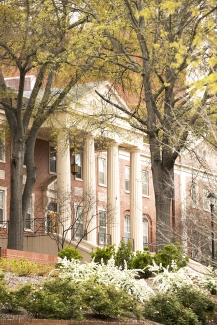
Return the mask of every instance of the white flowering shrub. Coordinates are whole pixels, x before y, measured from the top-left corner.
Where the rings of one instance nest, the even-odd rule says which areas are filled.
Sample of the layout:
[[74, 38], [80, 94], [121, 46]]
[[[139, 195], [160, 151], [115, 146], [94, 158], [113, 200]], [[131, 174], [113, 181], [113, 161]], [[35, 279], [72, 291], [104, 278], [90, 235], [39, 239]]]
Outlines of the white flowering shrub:
[[216, 277], [208, 276], [203, 276], [205, 277], [201, 277], [199, 281], [199, 285], [204, 288], [208, 290], [212, 295], [217, 295], [217, 279]]
[[[185, 267], [178, 269], [177, 268], [175, 263], [173, 263], [170, 267], [173, 270], [169, 271], [169, 267], [165, 268], [159, 265], [159, 267], [162, 272], [157, 274], [153, 282], [153, 285], [159, 292], [164, 293], [171, 291], [175, 291], [177, 287], [178, 288], [182, 288], [181, 287], [194, 285], [193, 278], [189, 275], [187, 270]], [[153, 267], [151, 268], [153, 272], [158, 270], [157, 265], [153, 265]]]
[[138, 270], [128, 270], [126, 263], [124, 269], [115, 266], [115, 262], [113, 258], [110, 259], [106, 266], [104, 263], [100, 264], [96, 263], [93, 261], [89, 263], [83, 264], [76, 260], [70, 261], [64, 258], [57, 261], [61, 263], [60, 276], [62, 278], [69, 278], [75, 282], [92, 282], [98, 284], [109, 285], [113, 285], [116, 289], [121, 288], [127, 293], [132, 295], [136, 297], [137, 301], [142, 302], [148, 300], [150, 296], [154, 294], [153, 290], [149, 287], [144, 279], [136, 280], [135, 278], [138, 274]]

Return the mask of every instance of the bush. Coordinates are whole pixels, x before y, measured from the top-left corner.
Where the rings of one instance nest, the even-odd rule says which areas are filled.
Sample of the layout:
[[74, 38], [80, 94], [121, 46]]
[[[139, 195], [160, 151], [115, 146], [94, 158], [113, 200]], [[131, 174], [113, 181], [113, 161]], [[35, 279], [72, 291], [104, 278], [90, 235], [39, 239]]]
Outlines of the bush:
[[215, 304], [213, 300], [209, 298], [206, 294], [201, 291], [191, 288], [193, 287], [185, 286], [187, 287], [182, 287], [177, 289], [175, 293], [180, 302], [184, 307], [192, 310], [197, 316], [199, 320], [202, 324], [206, 324], [206, 321], [209, 316], [212, 318], [214, 313], [215, 308]]
[[45, 275], [49, 273], [53, 268], [52, 266], [44, 265], [34, 262], [32, 262], [26, 259], [12, 259], [0, 258], [0, 268], [5, 271], [10, 272], [11, 272], [20, 276], [40, 275]]
[[29, 301], [29, 298], [33, 289], [32, 285], [30, 284], [26, 284], [28, 285], [21, 286], [20, 288], [13, 290], [6, 290], [3, 300], [1, 300], [4, 305], [4, 308], [11, 312], [17, 312], [23, 307], [27, 305]]
[[83, 257], [75, 248], [71, 247], [70, 248], [67, 244], [59, 253], [58, 251], [58, 256], [62, 259], [67, 258], [67, 260], [71, 261], [73, 259], [81, 260]]
[[124, 241], [121, 241], [117, 251], [114, 257], [115, 261], [115, 265], [124, 269], [125, 265], [126, 262], [128, 269], [131, 269], [131, 263], [132, 259], [134, 256], [132, 249], [132, 244], [130, 240], [129, 239], [126, 245]]
[[45, 285], [32, 293], [28, 301], [24, 307], [36, 317], [38, 318], [57, 319], [83, 319], [82, 306], [82, 302], [80, 294], [80, 290], [79, 285], [69, 280], [64, 279], [53, 279], [55, 280], [48, 281], [43, 284]]
[[97, 263], [101, 264], [102, 261], [102, 259], [104, 264], [107, 264], [109, 259], [113, 256], [115, 255], [115, 245], [108, 245], [110, 246], [101, 247], [103, 248], [97, 247], [96, 251], [91, 253], [90, 255], [92, 260], [94, 259], [94, 262]]
[[139, 305], [134, 297], [128, 294], [121, 289], [117, 288], [113, 285], [106, 285], [102, 283], [93, 285], [89, 282], [87, 282], [82, 284], [83, 294], [82, 292], [82, 297], [87, 306], [91, 308], [92, 312], [102, 317], [112, 317], [110, 318], [119, 317], [129, 317], [136, 316], [138, 319], [140, 316]]
[[147, 278], [151, 276], [152, 275], [152, 271], [151, 271], [147, 268], [152, 262], [153, 258], [149, 251], [143, 252], [137, 251], [136, 254], [137, 255], [133, 257], [130, 263], [131, 268], [134, 269], [142, 269], [143, 271], [144, 272], [139, 272], [140, 277], [145, 278]]
[[161, 265], [166, 268], [166, 267], [171, 265], [173, 261], [176, 263], [178, 269], [187, 265], [186, 261], [188, 260], [188, 257], [183, 258], [183, 250], [180, 244], [181, 243], [175, 242], [174, 244], [166, 245], [163, 249], [158, 251], [156, 255], [155, 253], [154, 259], [157, 265], [163, 264]]
[[197, 317], [192, 310], [183, 307], [181, 303], [179, 302], [177, 297], [173, 294], [158, 294], [150, 299], [145, 305], [144, 312], [144, 317], [150, 320], [161, 323], [167, 325], [200, 325], [200, 323], [197, 318]]

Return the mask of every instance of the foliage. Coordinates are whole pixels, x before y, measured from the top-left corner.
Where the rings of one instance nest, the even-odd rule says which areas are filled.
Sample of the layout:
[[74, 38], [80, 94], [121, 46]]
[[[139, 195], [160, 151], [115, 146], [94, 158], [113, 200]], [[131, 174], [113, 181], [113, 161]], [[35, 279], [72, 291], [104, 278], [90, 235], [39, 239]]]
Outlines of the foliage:
[[217, 278], [215, 277], [209, 276], [205, 276], [207, 277], [202, 277], [199, 282], [200, 285], [205, 288], [213, 295], [217, 295]]
[[131, 268], [131, 266], [130, 264], [134, 255], [133, 253], [132, 244], [130, 240], [126, 241], [128, 242], [126, 243], [122, 240], [119, 245], [118, 249], [114, 257], [115, 261], [115, 265], [122, 268], [123, 269], [125, 268], [125, 264], [129, 265], [128, 266], [128, 268]]
[[153, 258], [149, 251], [142, 252], [138, 251], [137, 251], [135, 256], [132, 259], [130, 264], [132, 269], [139, 269], [143, 270], [143, 272], [139, 272], [140, 277], [148, 278], [149, 277], [152, 275], [152, 271], [150, 270], [148, 266], [151, 264], [152, 264]]
[[43, 287], [41, 287], [33, 291], [27, 302], [24, 306], [26, 310], [38, 317], [58, 319], [82, 319], [81, 299], [80, 290], [75, 282], [70, 281], [65, 279], [57, 279], [45, 282]]
[[164, 267], [170, 266], [173, 263], [171, 262], [175, 262], [178, 269], [179, 268], [186, 266], [188, 259], [188, 257], [187, 256], [183, 258], [184, 253], [180, 243], [176, 242], [173, 244], [165, 245], [163, 249], [158, 251], [156, 255], [155, 254], [154, 259], [157, 265], [161, 265]]
[[[66, 258], [67, 260], [71, 261], [73, 259], [80, 260], [84, 257], [78, 252], [78, 250], [73, 247], [71, 247], [68, 245], [66, 245], [59, 253], [58, 251], [58, 256], [62, 259]], [[61, 265], [61, 263], [57, 263], [56, 266], [56, 268], [59, 268]]]
[[80, 264], [77, 260], [68, 261], [67, 259], [59, 260], [61, 262], [62, 266], [60, 274], [60, 278], [69, 278], [76, 282], [91, 282], [93, 286], [98, 283], [98, 284], [102, 284], [109, 285], [112, 283], [116, 288], [121, 288], [127, 293], [132, 295], [140, 302], [147, 300], [153, 293], [152, 288], [148, 287], [144, 279], [138, 280], [134, 279], [138, 275], [137, 270], [129, 270], [126, 264], [124, 270], [120, 267], [115, 266], [115, 262], [113, 258], [108, 261], [107, 265], [103, 263], [101, 264], [96, 263], [93, 261], [89, 263], [85, 264]]
[[175, 263], [173, 263], [165, 268], [161, 266], [159, 266], [154, 263], [153, 267], [148, 268], [152, 271], [156, 271], [157, 269], [157, 273], [158, 273], [154, 279], [153, 285], [157, 288], [159, 292], [165, 293], [169, 291], [173, 291], [180, 287], [188, 285], [194, 285], [193, 280], [189, 275], [186, 269], [185, 268], [181, 268], [177, 270], [177, 267]]
[[161, 293], [154, 296], [145, 304], [144, 313], [144, 317], [151, 320], [167, 325], [201, 325], [196, 316], [191, 309], [183, 308], [182, 305], [174, 294], [167, 294]]
[[184, 286], [186, 287], [181, 287], [176, 290], [175, 294], [179, 301], [184, 307], [189, 309], [193, 311], [197, 316], [199, 321], [203, 324], [206, 324], [207, 319], [209, 315], [212, 317], [214, 313], [215, 305], [214, 301], [210, 298], [203, 292], [191, 286]]
[[131, 317], [136, 315], [138, 317], [140, 316], [139, 311], [139, 306], [137, 301], [132, 296], [128, 294], [122, 289], [118, 288], [113, 284], [108, 285], [104, 283], [94, 284], [88, 281], [88, 282], [82, 284], [82, 290], [83, 288], [82, 297], [88, 307], [90, 307], [93, 312], [103, 317], [122, 317], [124, 316]]
[[6, 290], [5, 294], [2, 300], [1, 301], [6, 309], [7, 309], [11, 312], [15, 312], [19, 311], [22, 307], [28, 305], [29, 301], [29, 299], [32, 289], [32, 285], [30, 284], [26, 284], [28, 285], [21, 286], [20, 288], [13, 290]]
[[92, 251], [90, 255], [92, 260], [94, 260], [95, 263], [99, 263], [104, 262], [102, 263], [107, 264], [109, 259], [113, 257], [111, 256], [115, 256], [115, 245], [108, 245], [110, 246], [101, 247], [97, 247], [95, 251]]
[[34, 275], [43, 276], [48, 274], [53, 268], [53, 267], [48, 265], [44, 265], [34, 262], [30, 262], [29, 260], [25, 259], [14, 259], [0, 258], [0, 269], [10, 272], [14, 273], [20, 276], [27, 276]]

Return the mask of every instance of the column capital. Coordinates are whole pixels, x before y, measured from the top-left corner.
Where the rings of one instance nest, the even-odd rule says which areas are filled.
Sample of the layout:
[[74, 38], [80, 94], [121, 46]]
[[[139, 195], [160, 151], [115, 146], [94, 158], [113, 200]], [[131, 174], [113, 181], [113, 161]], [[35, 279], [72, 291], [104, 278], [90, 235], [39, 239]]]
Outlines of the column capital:
[[131, 153], [141, 153], [142, 150], [138, 147], [133, 147], [135, 148], [130, 148], [129, 151]]

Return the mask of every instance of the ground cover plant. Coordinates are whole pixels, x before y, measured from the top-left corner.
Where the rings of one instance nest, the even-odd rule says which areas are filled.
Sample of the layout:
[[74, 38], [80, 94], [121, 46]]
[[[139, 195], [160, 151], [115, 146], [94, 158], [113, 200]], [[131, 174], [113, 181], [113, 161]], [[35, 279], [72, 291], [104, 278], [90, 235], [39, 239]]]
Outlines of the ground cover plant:
[[48, 275], [48, 274], [53, 268], [53, 266], [39, 264], [41, 263], [32, 262], [26, 259], [9, 259], [0, 257], [0, 270], [11, 272], [20, 276], [25, 276], [36, 275], [41, 276]]

